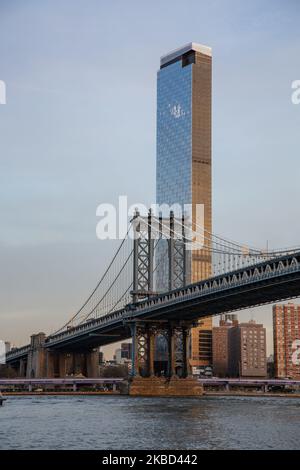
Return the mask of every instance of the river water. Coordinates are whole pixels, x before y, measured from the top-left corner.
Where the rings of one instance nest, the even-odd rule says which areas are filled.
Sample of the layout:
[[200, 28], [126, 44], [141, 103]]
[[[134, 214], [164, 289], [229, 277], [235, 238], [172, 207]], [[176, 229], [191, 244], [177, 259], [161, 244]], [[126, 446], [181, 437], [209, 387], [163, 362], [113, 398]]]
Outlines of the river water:
[[0, 449], [146, 449], [180, 449], [300, 449], [300, 398], [242, 397], [163, 398], [132, 398], [124, 396], [71, 396], [31, 397], [10, 397], [0, 409]]

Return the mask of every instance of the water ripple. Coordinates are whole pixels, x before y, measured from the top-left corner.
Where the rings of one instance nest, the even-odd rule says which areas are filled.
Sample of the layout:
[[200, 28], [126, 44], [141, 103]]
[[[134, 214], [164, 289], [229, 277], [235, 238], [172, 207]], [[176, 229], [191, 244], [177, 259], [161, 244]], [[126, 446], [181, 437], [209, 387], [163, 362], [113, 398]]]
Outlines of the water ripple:
[[300, 449], [300, 399], [287, 398], [217, 397], [208, 397], [191, 399], [167, 398], [93, 397], [44, 397], [11, 397], [0, 410], [0, 449], [181, 449]]

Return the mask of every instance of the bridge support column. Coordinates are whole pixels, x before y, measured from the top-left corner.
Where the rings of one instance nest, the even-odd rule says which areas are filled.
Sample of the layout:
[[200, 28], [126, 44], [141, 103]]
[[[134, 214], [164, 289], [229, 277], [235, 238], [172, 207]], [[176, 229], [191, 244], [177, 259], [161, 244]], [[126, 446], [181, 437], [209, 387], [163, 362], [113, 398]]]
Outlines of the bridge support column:
[[40, 333], [31, 336], [31, 349], [28, 354], [27, 370], [26, 373], [27, 378], [42, 378], [46, 377], [46, 360], [47, 352], [44, 347], [45, 337], [45, 333]]
[[176, 350], [175, 333], [175, 329], [172, 324], [171, 326], [170, 324], [168, 331], [168, 377], [172, 377], [176, 375]]
[[153, 349], [153, 345], [152, 332], [150, 328], [143, 323], [139, 322], [132, 325], [133, 339], [132, 337], [133, 351], [132, 376], [135, 377], [145, 377], [149, 375], [149, 371], [153, 369]]
[[99, 377], [99, 354], [97, 350], [92, 350], [91, 352], [87, 352], [86, 355], [86, 363], [87, 377], [91, 378], [95, 378]]
[[183, 332], [182, 330], [183, 340], [183, 363], [184, 377], [191, 377], [192, 373], [189, 358], [190, 360], [190, 333], [191, 335], [190, 327], [184, 326], [183, 327]]
[[155, 331], [153, 328], [149, 327], [148, 330], [148, 361], [149, 361], [148, 365], [149, 377], [153, 377], [154, 375], [154, 365], [155, 345]]
[[27, 371], [27, 369], [26, 371], [27, 367], [27, 361], [24, 359], [20, 359], [19, 366], [19, 374], [18, 372], [19, 377], [24, 377], [25, 379]]
[[[189, 364], [190, 346], [189, 339], [190, 325], [171, 322], [159, 322], [151, 321], [151, 324], [139, 323], [135, 323], [131, 324], [131, 329], [133, 336], [133, 353], [132, 376], [129, 389], [129, 394], [133, 396], [198, 396], [203, 394], [203, 387], [197, 380], [192, 378], [191, 373], [191, 369]], [[155, 337], [157, 334], [161, 334], [168, 340], [168, 372], [167, 377], [156, 377], [154, 373]]]
[[66, 353], [62, 352], [60, 352], [58, 358], [58, 374], [61, 379], [67, 375], [66, 360]]
[[71, 374], [76, 375], [81, 375], [88, 376], [92, 373], [91, 370], [91, 365], [88, 359], [88, 352], [71, 352], [71, 353], [67, 355], [69, 356], [69, 360], [67, 364], [67, 372], [69, 376]]
[[81, 355], [77, 353], [70, 352], [58, 351], [55, 359], [57, 366], [58, 376], [61, 378], [72, 375], [77, 375], [84, 372], [82, 369], [82, 360]]
[[61, 378], [68, 376], [82, 375], [91, 378], [95, 378], [99, 377], [99, 354], [97, 350], [90, 351], [61, 351], [49, 354], [48, 359], [48, 377], [58, 376]]
[[52, 352], [48, 350], [47, 352], [46, 359], [46, 377], [49, 378], [53, 378], [57, 375], [55, 370], [56, 358], [56, 353]]

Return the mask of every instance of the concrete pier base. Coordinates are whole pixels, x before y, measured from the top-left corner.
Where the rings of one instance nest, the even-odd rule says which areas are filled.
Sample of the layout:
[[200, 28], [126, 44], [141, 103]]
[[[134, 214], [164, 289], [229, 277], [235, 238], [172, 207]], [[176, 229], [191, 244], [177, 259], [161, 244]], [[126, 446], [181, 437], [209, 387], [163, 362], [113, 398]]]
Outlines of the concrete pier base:
[[196, 379], [187, 377], [188, 378], [179, 378], [175, 376], [171, 378], [153, 377], [146, 378], [134, 377], [129, 384], [129, 396], [167, 397], [198, 397], [203, 395], [203, 386]]

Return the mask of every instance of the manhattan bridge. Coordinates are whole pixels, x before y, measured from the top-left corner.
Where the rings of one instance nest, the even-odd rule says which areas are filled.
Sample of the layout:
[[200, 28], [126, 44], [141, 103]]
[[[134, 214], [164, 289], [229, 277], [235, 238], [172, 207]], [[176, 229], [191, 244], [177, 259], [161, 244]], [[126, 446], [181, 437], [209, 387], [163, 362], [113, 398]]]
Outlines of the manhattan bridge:
[[[20, 376], [31, 378], [36, 377], [62, 377], [73, 374], [80, 369], [88, 377], [95, 377], [98, 361], [98, 347], [130, 338], [133, 342], [132, 367], [132, 376], [141, 378], [154, 377], [155, 338], [160, 334], [168, 343], [168, 377], [190, 378], [189, 356], [190, 352], [190, 331], [199, 319], [300, 296], [300, 248], [266, 251], [248, 247], [209, 232], [193, 222], [193, 232], [183, 216], [176, 219], [172, 211], [167, 218], [153, 216], [150, 210], [147, 217], [141, 217], [137, 210], [129, 225], [128, 230], [99, 281], [83, 304], [62, 327], [48, 337], [42, 333], [32, 336], [30, 344], [10, 351], [7, 355], [7, 363], [16, 369]], [[201, 258], [210, 260], [211, 271], [203, 280], [192, 283], [188, 267], [191, 250]], [[155, 289], [158, 272], [162, 272], [168, 284], [164, 291], [160, 292]]]

